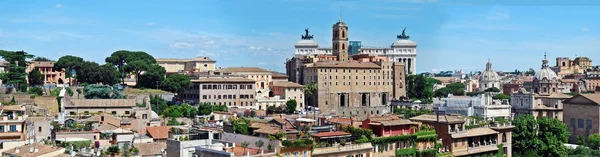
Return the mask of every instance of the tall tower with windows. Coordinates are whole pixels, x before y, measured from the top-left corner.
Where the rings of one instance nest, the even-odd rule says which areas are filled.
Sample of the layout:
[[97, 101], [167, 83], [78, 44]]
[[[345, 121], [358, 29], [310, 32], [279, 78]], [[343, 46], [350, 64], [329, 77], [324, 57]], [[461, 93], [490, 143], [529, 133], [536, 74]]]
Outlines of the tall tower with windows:
[[348, 27], [340, 18], [338, 22], [337, 23], [333, 25], [333, 29], [332, 46], [333, 55], [337, 56], [337, 60], [340, 61], [346, 61], [349, 59], [348, 54], [348, 45], [349, 47], [348, 38]]

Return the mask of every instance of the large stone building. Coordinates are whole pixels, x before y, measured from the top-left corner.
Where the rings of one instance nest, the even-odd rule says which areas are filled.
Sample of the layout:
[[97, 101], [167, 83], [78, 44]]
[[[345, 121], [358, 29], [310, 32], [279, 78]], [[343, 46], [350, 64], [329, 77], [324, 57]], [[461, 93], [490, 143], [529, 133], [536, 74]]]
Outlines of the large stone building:
[[564, 101], [565, 108], [564, 109], [564, 122], [568, 127], [571, 133], [569, 140], [570, 143], [577, 143], [577, 136], [587, 137], [590, 135], [600, 133], [600, 94], [580, 94]]
[[255, 88], [255, 81], [250, 79], [238, 76], [227, 76], [216, 75], [212, 76], [206, 76], [200, 77], [191, 81], [193, 85], [186, 91], [177, 95], [184, 101], [192, 104], [205, 103], [216, 105], [226, 105], [229, 107], [252, 108], [254, 106]]
[[35, 69], [37, 69], [42, 75], [44, 80], [44, 84], [55, 84], [53, 85], [69, 83], [69, 79], [65, 79], [65, 73], [63, 70], [57, 71], [54, 67], [54, 61], [34, 61], [29, 64], [27, 68], [27, 72], [29, 72]]
[[255, 67], [228, 67], [226, 68], [217, 70], [215, 73], [221, 75], [228, 75], [241, 76], [251, 80], [255, 80], [255, 88], [256, 92], [255, 96], [258, 97], [269, 97], [270, 88], [271, 90], [270, 84], [273, 80], [273, 72], [261, 68]]
[[500, 118], [511, 119], [511, 106], [506, 101], [496, 100], [492, 100], [492, 95], [488, 93], [484, 93], [474, 97], [460, 96], [450, 96], [446, 98], [441, 98], [441, 100], [435, 100], [434, 104], [440, 111], [444, 111], [448, 114], [458, 114], [466, 116], [479, 116], [487, 120], [493, 120], [496, 118]]
[[165, 68], [166, 72], [169, 73], [190, 72], [200, 72], [213, 71], [216, 69], [215, 65], [216, 61], [209, 58], [200, 56], [195, 58], [187, 59], [164, 58], [157, 58], [156, 60], [157, 64]]
[[583, 73], [588, 69], [592, 68], [592, 60], [586, 57], [579, 56], [573, 60], [567, 57], [557, 57], [556, 60], [556, 66], [552, 67], [552, 68], [557, 74], [560, 78], [561, 78], [567, 75], [574, 74], [579, 74]]
[[271, 87], [272, 85], [272, 90], [273, 96], [279, 96], [285, 100], [287, 101], [290, 100], [295, 100], [297, 104], [296, 110], [301, 110], [305, 107], [303, 87], [302, 85], [293, 82], [283, 81], [273, 81]]
[[563, 119], [563, 106], [562, 101], [571, 97], [571, 96], [561, 93], [558, 90], [559, 79], [557, 74], [549, 68], [548, 61], [544, 55], [544, 58], [542, 68], [536, 72], [532, 82], [524, 85], [528, 90], [524, 88], [515, 93], [512, 93], [511, 97], [511, 101], [513, 112], [517, 117], [523, 114], [531, 114], [535, 117], [549, 117], [558, 119], [562, 121]]
[[496, 72], [492, 70], [492, 65], [491, 61], [488, 61], [486, 65], [486, 69], [479, 78], [479, 90], [482, 91], [483, 91], [489, 88], [494, 88], [502, 89], [501, 86], [500, 81], [500, 77]]
[[307, 65], [304, 69], [304, 84], [314, 81], [317, 85], [317, 91], [308, 99], [308, 103], [320, 108], [321, 113], [332, 113], [346, 117], [357, 116], [362, 119], [366, 118], [368, 114], [377, 115], [385, 114], [391, 112], [388, 106], [393, 99], [398, 100], [406, 94], [404, 83], [404, 66], [400, 63], [396, 63], [384, 61], [375, 63], [371, 62], [345, 61], [347, 62], [333, 61], [328, 62], [318, 62]]
[[[416, 50], [417, 44], [408, 38], [410, 38], [403, 29], [402, 34], [397, 36], [398, 40], [389, 47], [364, 47], [360, 45], [360, 41], [348, 41], [348, 25], [340, 20], [333, 27], [332, 48], [320, 48], [318, 43], [313, 40], [313, 36], [306, 29], [306, 34], [302, 36], [302, 39], [295, 44], [295, 54], [293, 58], [286, 60], [286, 71], [290, 81], [298, 83], [303, 83], [303, 65], [314, 62], [316, 59], [321, 60], [332, 60], [345, 61], [355, 55], [371, 55], [387, 57], [389, 61], [401, 63], [405, 64], [405, 70], [407, 74], [416, 74]], [[342, 59], [337, 58], [337, 54], [342, 54]], [[305, 58], [314, 58], [310, 60], [305, 60]], [[329, 58], [332, 54], [335, 58]]]

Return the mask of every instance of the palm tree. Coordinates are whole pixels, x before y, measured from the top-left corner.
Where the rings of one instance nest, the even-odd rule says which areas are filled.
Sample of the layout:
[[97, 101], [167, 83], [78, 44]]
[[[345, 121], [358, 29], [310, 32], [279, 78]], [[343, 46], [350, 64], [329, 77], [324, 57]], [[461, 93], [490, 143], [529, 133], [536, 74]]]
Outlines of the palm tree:
[[245, 153], [246, 153], [246, 149], [249, 145], [249, 142], [245, 141], [241, 143], [241, 147], [243, 148], [244, 152]]
[[265, 143], [261, 140], [255, 142], [255, 146], [259, 148], [259, 152], [261, 149], [261, 148], [264, 144]]
[[[314, 95], [313, 94], [317, 89], [316, 83], [313, 81], [303, 86], [302, 89], [304, 93], [305, 97], [307, 100], [311, 100], [307, 98], [310, 98]], [[311, 103], [307, 101], [306, 104], [307, 104]]]

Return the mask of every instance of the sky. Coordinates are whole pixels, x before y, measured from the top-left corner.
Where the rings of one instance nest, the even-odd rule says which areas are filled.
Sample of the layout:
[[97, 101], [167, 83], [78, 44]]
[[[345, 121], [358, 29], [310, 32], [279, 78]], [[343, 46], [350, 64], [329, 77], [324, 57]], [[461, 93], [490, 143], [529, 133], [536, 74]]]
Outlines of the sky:
[[493, 64], [493, 69], [505, 71], [539, 69], [546, 51], [551, 65], [555, 65], [555, 57], [567, 57], [586, 56], [598, 63], [600, 59], [600, 3], [592, 0], [564, 1], [507, 0], [502, 2], [490, 0], [289, 0], [189, 0], [168, 1], [140, 0], [117, 1], [41, 0], [26, 1], [14, 0], [2, 0], [0, 6], [0, 50], [23, 50], [31, 54], [56, 60], [65, 55], [74, 55], [103, 64], [104, 59], [117, 50], [145, 51], [157, 58], [193, 58], [199, 56], [206, 56], [216, 60], [218, 67], [241, 66], [254, 66], [285, 73], [285, 59], [293, 57], [295, 44], [307, 27], [321, 47], [331, 47], [331, 26], [341, 18], [349, 27], [348, 37], [352, 41], [362, 41], [363, 46], [389, 47], [396, 40], [396, 35], [401, 33], [403, 27], [407, 27], [406, 33], [417, 43], [417, 72], [455, 70], [471, 71], [484, 70], [488, 58]]

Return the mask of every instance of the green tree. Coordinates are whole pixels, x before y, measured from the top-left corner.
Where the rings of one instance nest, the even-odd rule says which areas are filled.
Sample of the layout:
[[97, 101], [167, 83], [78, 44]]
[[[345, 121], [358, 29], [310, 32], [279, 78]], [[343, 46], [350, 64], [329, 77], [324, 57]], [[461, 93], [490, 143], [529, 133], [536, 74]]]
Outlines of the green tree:
[[594, 149], [598, 150], [600, 147], [600, 134], [596, 134], [598, 133], [594, 134], [593, 134], [589, 136], [587, 141], [589, 146], [593, 149]]
[[413, 98], [419, 99], [426, 103], [430, 103], [434, 101], [432, 99], [435, 94], [433, 90], [433, 85], [436, 84], [441, 84], [441, 81], [438, 80], [424, 75], [407, 75], [406, 78], [407, 93], [408, 97]]
[[510, 99], [510, 96], [502, 93], [498, 94], [494, 96], [493, 95], [493, 99], [497, 99], [506, 100]]
[[[84, 87], [84, 97], [87, 99], [121, 99], [125, 97], [119, 92], [119, 91], [116, 87], [112, 87], [107, 85], [91, 84]], [[70, 93], [72, 96], [72, 91]]]
[[8, 72], [0, 74], [0, 79], [3, 83], [11, 86], [22, 92], [26, 92], [27, 88], [27, 75], [26, 70], [27, 64], [26, 59], [33, 58], [34, 56], [29, 54], [24, 51], [8, 51], [0, 50], [0, 55], [8, 64]]
[[49, 59], [44, 57], [38, 57], [40, 56], [33, 58], [32, 61], [53, 61]]
[[115, 155], [119, 154], [120, 152], [120, 150], [118, 146], [114, 145], [109, 147], [108, 146], [108, 150], [109, 154], [114, 156]]
[[43, 89], [40, 87], [30, 87], [28, 91], [29, 94], [34, 94], [39, 96], [43, 95]]
[[44, 78], [40, 71], [36, 69], [33, 69], [33, 70], [29, 72], [28, 77], [29, 84], [32, 86], [36, 86], [43, 85], [44, 83]]
[[442, 98], [443, 97], [447, 97], [449, 93], [451, 93], [452, 92], [450, 88], [444, 87], [442, 88], [441, 88], [435, 91], [435, 96], [438, 97]]
[[182, 117], [183, 115], [182, 110], [181, 112], [181, 107], [174, 105], [172, 106], [171, 106], [165, 109], [162, 113], [164, 116], [169, 117]]
[[108, 63], [115, 65], [120, 73], [119, 78], [121, 78], [121, 84], [124, 84], [124, 80], [125, 74], [124, 66], [126, 65], [127, 60], [126, 60], [130, 53], [130, 51], [124, 50], [120, 50], [110, 54], [112, 55], [108, 57], [104, 60]]
[[259, 147], [259, 152], [260, 150], [260, 148], [263, 146], [264, 146], [264, 142], [261, 140], [257, 141], [256, 140], [255, 145], [258, 149]]
[[450, 93], [453, 93], [451, 94], [459, 96], [461, 95], [465, 95], [465, 90], [464, 92], [465, 86], [465, 84], [458, 82], [454, 83], [453, 83], [446, 85], [447, 86], [445, 87], [450, 89]]
[[246, 152], [246, 148], [249, 146], [249, 142], [245, 141], [244, 140], [241, 144], [242, 149], [243, 147], [244, 152]]
[[541, 117], [537, 120], [532, 115], [522, 115], [513, 121], [514, 128], [512, 135], [513, 146], [515, 154], [521, 156], [528, 156], [532, 155], [537, 156], [548, 156], [552, 157], [565, 156], [567, 155], [567, 149], [564, 145], [567, 141], [570, 134], [568, 131], [567, 126], [558, 120], [553, 118]]
[[163, 99], [159, 96], [157, 95], [153, 95], [155, 96], [150, 96], [150, 101], [152, 110], [159, 115], [164, 115], [162, 114], [163, 110], [167, 109], [168, 107], [167, 101]]
[[69, 55], [65, 55], [67, 56], [60, 57], [58, 61], [54, 64], [54, 69], [56, 69], [58, 71], [63, 71], [64, 69], [65, 75], [68, 79], [69, 77], [69, 81], [71, 84], [71, 78], [73, 77], [73, 73], [72, 72], [77, 70], [80, 67], [82, 67], [82, 63], [85, 61], [81, 58], [76, 56]]
[[296, 112], [297, 103], [295, 99], [290, 99], [292, 100], [288, 100], [286, 103], [286, 108], [288, 113], [294, 113], [295, 110]]
[[313, 94], [317, 89], [316, 82], [313, 81], [303, 86], [302, 89], [305, 96], [306, 99], [307, 97], [307, 101], [305, 102], [309, 102], [306, 104], [309, 105], [307, 104], [312, 102], [309, 100], [311, 100], [313, 96]]
[[138, 87], [151, 88], [159, 88], [161, 83], [165, 80], [166, 70], [161, 66], [154, 64], [150, 65], [149, 66], [149, 70], [140, 75], [137, 80], [138, 82]]
[[[133, 73], [139, 78], [142, 71], [150, 71], [150, 65], [156, 64], [156, 60], [150, 55], [145, 52], [141, 51], [134, 51], [120, 50], [113, 53], [105, 59], [106, 62], [116, 66], [120, 73], [120, 78], [124, 84], [125, 73], [129, 74]], [[138, 81], [141, 79], [137, 79]], [[140, 82], [135, 82], [138, 83]]]
[[188, 89], [192, 84], [189, 76], [182, 74], [175, 74], [168, 77], [160, 84], [160, 88], [167, 91], [174, 93], [180, 93]]
[[588, 146], [587, 142], [584, 136], [579, 135], [578, 137], [577, 135], [577, 140], [576, 144], [583, 146]]

